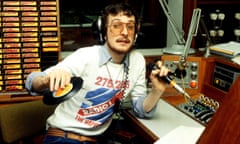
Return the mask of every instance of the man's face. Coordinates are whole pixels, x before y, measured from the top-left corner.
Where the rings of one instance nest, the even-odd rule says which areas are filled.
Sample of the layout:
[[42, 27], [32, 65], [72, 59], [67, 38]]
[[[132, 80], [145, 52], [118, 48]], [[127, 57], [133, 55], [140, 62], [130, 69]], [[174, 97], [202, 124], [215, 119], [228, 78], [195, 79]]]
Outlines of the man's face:
[[110, 49], [115, 52], [121, 54], [125, 54], [131, 50], [134, 41], [135, 33], [135, 17], [133, 16], [129, 17], [125, 15], [122, 14], [124, 13], [119, 13], [119, 14], [115, 16], [111, 15], [108, 16], [107, 28], [106, 37], [106, 41]]

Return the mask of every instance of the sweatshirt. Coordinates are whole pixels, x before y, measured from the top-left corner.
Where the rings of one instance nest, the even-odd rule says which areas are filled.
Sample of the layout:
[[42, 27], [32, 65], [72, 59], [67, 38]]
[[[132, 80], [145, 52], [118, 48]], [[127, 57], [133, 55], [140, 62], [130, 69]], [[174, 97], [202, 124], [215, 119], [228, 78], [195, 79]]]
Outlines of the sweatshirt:
[[89, 47], [79, 48], [56, 65], [49, 68], [41, 72], [33, 72], [27, 76], [25, 85], [27, 90], [29, 91], [31, 95], [42, 95], [32, 90], [32, 80], [37, 76], [42, 75], [46, 75], [54, 69], [64, 69], [76, 77], [80, 77], [84, 80], [81, 89], [70, 98], [58, 104], [55, 111], [47, 120], [46, 128], [50, 127], [57, 128], [67, 131], [71, 131], [77, 133], [90, 136], [96, 136], [102, 134], [109, 126], [111, 122], [117, 100], [121, 100], [121, 106], [128, 105], [137, 117], [144, 118], [151, 118], [156, 108], [155, 106], [152, 111], [146, 113], [143, 109], [143, 101], [147, 95], [146, 80], [146, 67], [145, 60], [141, 53], [140, 53], [132, 49], [121, 64], [113, 63], [107, 49], [106, 45], [94, 45]]

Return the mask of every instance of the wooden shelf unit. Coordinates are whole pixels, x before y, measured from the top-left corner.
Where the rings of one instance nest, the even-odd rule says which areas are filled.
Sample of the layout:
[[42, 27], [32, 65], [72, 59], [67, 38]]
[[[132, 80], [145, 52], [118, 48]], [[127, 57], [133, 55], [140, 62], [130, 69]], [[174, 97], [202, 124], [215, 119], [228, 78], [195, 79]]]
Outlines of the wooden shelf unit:
[[0, 99], [0, 103], [4, 103], [4, 101], [8, 103], [12, 101], [13, 102], [26, 101], [40, 98], [34, 98], [26, 97], [27, 92], [25, 88], [25, 82], [27, 75], [34, 71], [41, 71], [51, 66], [56, 64], [60, 59], [61, 44], [60, 31], [59, 8], [59, 4], [58, 0], [46, 0], [42, 1], [40, 0], [34, 1], [18, 0], [14, 0], [8, 1], [0, 0], [0, 65], [1, 63], [0, 72], [0, 93], [1, 91]]
[[5, 92], [10, 91], [19, 91], [24, 90], [24, 84], [26, 76], [33, 71], [39, 71], [57, 63], [59, 61], [60, 41], [59, 16], [58, 18], [58, 0], [34, 1], [24, 1], [20, 0], [6, 1], [0, 0], [0, 26], [1, 30], [0, 41], [0, 60], [1, 65], [0, 74], [1, 82], [0, 86], [0, 90]]

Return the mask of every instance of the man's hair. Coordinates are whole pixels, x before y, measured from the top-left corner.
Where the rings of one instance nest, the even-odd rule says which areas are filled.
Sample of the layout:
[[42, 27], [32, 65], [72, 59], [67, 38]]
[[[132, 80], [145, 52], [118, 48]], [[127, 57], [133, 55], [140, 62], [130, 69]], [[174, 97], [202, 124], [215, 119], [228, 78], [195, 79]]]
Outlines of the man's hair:
[[135, 18], [135, 33], [137, 33], [138, 32], [139, 22], [138, 16], [134, 9], [129, 5], [126, 3], [118, 3], [114, 4], [111, 4], [105, 7], [104, 12], [103, 10], [101, 18], [102, 24], [102, 35], [105, 36], [107, 28], [107, 24], [108, 16], [111, 15], [116, 15], [122, 12], [125, 15], [131, 17], [129, 16], [134, 16]]

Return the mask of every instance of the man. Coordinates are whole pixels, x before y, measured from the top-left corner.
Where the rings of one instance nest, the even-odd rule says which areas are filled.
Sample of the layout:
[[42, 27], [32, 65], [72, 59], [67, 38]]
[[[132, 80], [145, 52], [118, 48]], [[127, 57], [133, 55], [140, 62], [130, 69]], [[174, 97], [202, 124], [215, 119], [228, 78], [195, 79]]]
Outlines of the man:
[[145, 73], [146, 71], [145, 59], [141, 54], [132, 49], [139, 27], [139, 23], [138, 18], [130, 6], [123, 4], [108, 5], [102, 15], [102, 32], [105, 42], [103, 45], [97, 45], [78, 49], [58, 64], [45, 70], [44, 72], [34, 72], [29, 75], [26, 82], [26, 88], [30, 91], [32, 95], [37, 95], [42, 94], [46, 91], [55, 91], [68, 85], [72, 77], [81, 77], [83, 80], [82, 88], [72, 97], [60, 103], [53, 114], [47, 119], [47, 133], [43, 143], [49, 144], [58, 143], [56, 144], [67, 143], [82, 143], [86, 144], [91, 143], [97, 143], [96, 138], [107, 130], [111, 123], [114, 112], [122, 106], [122, 103], [130, 102], [135, 115], [142, 118], [149, 118], [153, 116], [157, 104], [166, 87], [166, 83], [159, 81], [158, 76], [166, 76], [169, 70], [163, 66], [161, 62], [156, 63], [160, 69], [153, 70], [150, 76], [152, 84], [151, 92], [147, 93]]

